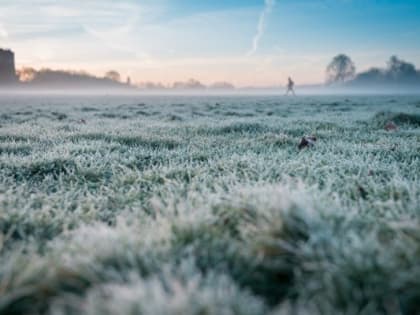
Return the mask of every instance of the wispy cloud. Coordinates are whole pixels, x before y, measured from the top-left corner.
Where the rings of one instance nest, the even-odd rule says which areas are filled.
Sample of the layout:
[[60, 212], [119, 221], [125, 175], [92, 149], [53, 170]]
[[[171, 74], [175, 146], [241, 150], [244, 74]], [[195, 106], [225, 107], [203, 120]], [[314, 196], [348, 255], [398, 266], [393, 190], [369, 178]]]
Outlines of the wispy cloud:
[[135, 19], [141, 18], [145, 20], [148, 13], [145, 5], [129, 0], [114, 1], [110, 0], [103, 0], [99, 1], [93, 0], [79, 1], [63, 0], [59, 1], [53, 0], [34, 0], [30, 2], [25, 0], [5, 0], [0, 5], [0, 32], [5, 27], [9, 32], [9, 38], [16, 40], [39, 39], [50, 38], [53, 34], [57, 34], [65, 40], [71, 30], [72, 34], [78, 31], [78, 35], [82, 35], [86, 28], [100, 31], [105, 30], [107, 31], [124, 27]]
[[267, 22], [266, 21], [274, 6], [275, 6], [276, 0], [265, 0], [265, 5], [263, 10], [260, 15], [255, 36], [253, 37], [252, 46], [251, 50], [247, 53], [247, 56], [251, 56], [256, 53], [258, 49], [260, 41], [265, 31]]

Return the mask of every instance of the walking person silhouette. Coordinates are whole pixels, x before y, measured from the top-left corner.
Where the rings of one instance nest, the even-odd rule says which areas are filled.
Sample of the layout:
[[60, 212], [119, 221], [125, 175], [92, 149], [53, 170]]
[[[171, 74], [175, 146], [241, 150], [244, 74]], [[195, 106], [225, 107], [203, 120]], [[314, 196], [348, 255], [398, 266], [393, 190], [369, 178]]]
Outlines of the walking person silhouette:
[[289, 77], [288, 79], [287, 90], [285, 95], [289, 95], [289, 93], [292, 93], [294, 97], [296, 95], [294, 90], [294, 86], [295, 84], [293, 80]]

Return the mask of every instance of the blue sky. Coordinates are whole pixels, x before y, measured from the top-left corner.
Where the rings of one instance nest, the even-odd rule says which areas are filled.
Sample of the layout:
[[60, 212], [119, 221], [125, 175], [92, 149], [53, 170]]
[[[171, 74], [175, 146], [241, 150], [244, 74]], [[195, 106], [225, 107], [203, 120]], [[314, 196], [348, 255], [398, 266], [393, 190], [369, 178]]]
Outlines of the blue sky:
[[390, 55], [395, 54], [420, 66], [420, 0], [397, 1], [383, 0], [228, 0], [221, 1], [164, 0], [0, 0], [0, 47], [11, 47], [16, 53], [18, 66], [46, 67], [70, 69], [83, 69], [101, 76], [107, 69], [115, 69], [137, 81], [158, 81], [166, 83], [193, 77], [208, 83], [216, 81], [229, 81], [241, 86], [261, 86], [282, 84], [290, 74], [300, 84], [322, 82], [325, 76], [324, 71], [326, 65], [336, 53], [346, 53], [351, 56], [359, 70], [364, 70], [372, 66], [384, 66]]

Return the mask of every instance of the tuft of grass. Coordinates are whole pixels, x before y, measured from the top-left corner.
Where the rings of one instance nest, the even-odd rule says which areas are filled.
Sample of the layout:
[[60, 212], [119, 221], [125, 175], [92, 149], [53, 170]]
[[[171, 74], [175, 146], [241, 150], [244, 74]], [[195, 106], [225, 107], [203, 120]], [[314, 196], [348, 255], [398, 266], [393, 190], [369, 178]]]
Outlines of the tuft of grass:
[[70, 140], [77, 142], [85, 140], [90, 141], [98, 141], [113, 142], [118, 143], [122, 145], [133, 147], [145, 147], [153, 149], [175, 149], [179, 145], [178, 141], [172, 139], [164, 138], [149, 138], [142, 136], [115, 135], [112, 135], [93, 133], [87, 134], [77, 134], [70, 136]]
[[206, 129], [201, 132], [206, 133], [208, 133], [216, 135], [225, 135], [235, 133], [241, 134], [242, 133], [261, 133], [268, 130], [267, 129], [264, 125], [263, 125], [259, 123], [237, 122], [233, 122], [235, 123], [226, 124], [225, 126], [215, 127], [210, 129]]
[[95, 107], [93, 107], [85, 106], [81, 108], [80, 111], [85, 112], [94, 112], [99, 111], [99, 109]]
[[37, 138], [33, 136], [24, 135], [6, 134], [0, 134], [0, 142], [28, 142], [37, 140]]
[[73, 160], [69, 159], [64, 159], [58, 158], [53, 160], [47, 161], [36, 161], [28, 165], [12, 166], [6, 167], [9, 173], [13, 176], [16, 181], [36, 181], [43, 180], [49, 177], [56, 179], [61, 176], [69, 175], [77, 171], [77, 164]]
[[420, 127], [420, 114], [411, 114], [400, 112], [392, 112], [387, 111], [383, 112], [376, 113], [373, 119], [374, 124], [384, 127], [387, 122], [391, 121], [397, 124], [398, 125], [410, 125], [414, 127]]
[[29, 145], [14, 145], [8, 144], [10, 145], [1, 145], [0, 148], [0, 155], [4, 154], [21, 155], [25, 156], [26, 155], [30, 155], [32, 151], [32, 147]]

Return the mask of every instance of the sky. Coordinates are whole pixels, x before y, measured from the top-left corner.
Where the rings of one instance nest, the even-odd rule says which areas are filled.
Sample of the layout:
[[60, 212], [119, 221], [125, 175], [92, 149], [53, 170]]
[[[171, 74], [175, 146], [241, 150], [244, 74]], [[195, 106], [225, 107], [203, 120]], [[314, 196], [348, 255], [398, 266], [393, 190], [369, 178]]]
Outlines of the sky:
[[420, 0], [207, 0], [0, 0], [0, 47], [15, 50], [17, 67], [25, 67], [82, 70], [101, 76], [108, 70], [114, 69], [136, 82], [150, 81], [167, 83], [195, 78], [207, 84], [220, 81], [227, 81], [239, 86], [282, 86], [290, 75], [297, 84], [323, 83], [325, 79], [325, 67], [336, 54], [346, 53], [353, 59], [359, 72], [374, 66], [383, 68], [391, 55], [396, 55], [415, 64], [420, 68]]

